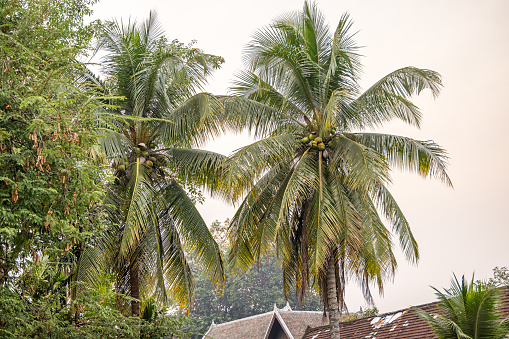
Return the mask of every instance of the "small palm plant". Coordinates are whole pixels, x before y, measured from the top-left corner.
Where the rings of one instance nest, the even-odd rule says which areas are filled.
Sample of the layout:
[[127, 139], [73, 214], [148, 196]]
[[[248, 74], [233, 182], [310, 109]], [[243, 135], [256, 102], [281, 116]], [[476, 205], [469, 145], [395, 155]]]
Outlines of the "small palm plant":
[[506, 338], [509, 334], [509, 317], [502, 319], [502, 315], [500, 311], [501, 301], [501, 288], [497, 288], [491, 285], [480, 282], [476, 283], [473, 279], [469, 284], [463, 276], [460, 282], [455, 275], [451, 282], [451, 287], [441, 292], [435, 288], [436, 294], [440, 302], [438, 314], [429, 314], [419, 308], [414, 310], [433, 327], [435, 335], [438, 339], [455, 339], [459, 338], [470, 339], [499, 339]]

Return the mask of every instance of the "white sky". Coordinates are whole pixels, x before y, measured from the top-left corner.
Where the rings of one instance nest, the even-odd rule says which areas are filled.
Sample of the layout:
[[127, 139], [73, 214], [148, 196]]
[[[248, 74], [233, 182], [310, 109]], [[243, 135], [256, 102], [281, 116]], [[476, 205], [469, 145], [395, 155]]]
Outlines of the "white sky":
[[[394, 172], [391, 190], [410, 223], [420, 247], [421, 259], [417, 267], [407, 264], [402, 256], [398, 256], [400, 266], [393, 283], [387, 282], [384, 297], [376, 297], [376, 305], [383, 313], [436, 300], [430, 286], [448, 287], [453, 273], [470, 277], [474, 271], [477, 278], [488, 278], [494, 266], [508, 266], [508, 242], [509, 182], [508, 176], [509, 146], [509, 0], [384, 0], [317, 0], [318, 5], [331, 27], [335, 27], [342, 13], [349, 12], [354, 22], [357, 44], [362, 46], [364, 73], [362, 84], [365, 89], [386, 74], [401, 67], [414, 66], [438, 71], [443, 77], [444, 89], [438, 99], [433, 100], [428, 92], [414, 100], [424, 113], [422, 128], [418, 130], [399, 123], [390, 124], [382, 131], [423, 140], [433, 140], [447, 149], [451, 158], [449, 172], [455, 188], [451, 189], [435, 181], [424, 180], [414, 175]], [[241, 54], [252, 33], [282, 13], [301, 9], [304, 1], [290, 0], [220, 0], [212, 1], [102, 0], [95, 7], [94, 17], [102, 19], [135, 17], [143, 21], [151, 10], [156, 10], [169, 38], [187, 42], [198, 40], [197, 46], [208, 53], [224, 56], [226, 62], [210, 81], [206, 90], [214, 94], [225, 94], [235, 72], [241, 69]], [[217, 219], [222, 221], [234, 214], [234, 208], [209, 199], [199, 209], [208, 224]], [[205, 147], [216, 152], [227, 154], [248, 142], [249, 138], [241, 136], [226, 136]], [[364, 302], [358, 288], [353, 284], [347, 291], [347, 303], [351, 311], [357, 311]]]

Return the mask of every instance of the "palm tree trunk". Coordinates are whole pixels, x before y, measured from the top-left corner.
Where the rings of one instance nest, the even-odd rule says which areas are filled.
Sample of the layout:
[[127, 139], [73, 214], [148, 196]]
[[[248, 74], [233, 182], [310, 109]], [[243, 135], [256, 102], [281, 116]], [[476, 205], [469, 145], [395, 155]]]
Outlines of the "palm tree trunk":
[[139, 299], [140, 295], [139, 276], [139, 272], [138, 267], [132, 264], [129, 267], [130, 287], [131, 297], [137, 299], [137, 300], [135, 300], [131, 301], [131, 306], [132, 316], [135, 317], [139, 317], [140, 315], [140, 306]]
[[329, 322], [331, 327], [330, 338], [333, 339], [340, 339], [339, 318], [339, 311], [337, 295], [334, 256], [332, 256], [329, 258], [327, 270], [327, 296], [328, 304]]

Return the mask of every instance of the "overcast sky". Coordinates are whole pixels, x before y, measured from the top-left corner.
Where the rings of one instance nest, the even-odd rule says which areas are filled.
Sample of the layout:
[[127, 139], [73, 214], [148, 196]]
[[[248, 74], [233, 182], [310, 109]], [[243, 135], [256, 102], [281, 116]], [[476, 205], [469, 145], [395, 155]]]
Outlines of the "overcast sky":
[[[488, 278], [494, 266], [509, 266], [509, 197], [508, 165], [509, 161], [509, 0], [429, 0], [425, 1], [409, 0], [318, 0], [318, 5], [331, 27], [335, 27], [342, 13], [349, 12], [354, 22], [357, 44], [362, 46], [364, 73], [361, 84], [365, 89], [391, 71], [408, 65], [438, 71], [443, 77], [444, 89], [435, 101], [427, 91], [414, 101], [425, 113], [421, 130], [398, 123], [390, 124], [381, 131], [424, 140], [433, 140], [448, 150], [450, 157], [449, 173], [455, 189], [410, 174], [394, 172], [391, 190], [410, 223], [420, 247], [421, 259], [418, 266], [408, 265], [400, 254], [399, 267], [394, 282], [387, 282], [384, 297], [376, 297], [376, 306], [384, 313], [436, 300], [430, 286], [447, 287], [452, 274], [471, 276], [474, 271], [477, 278]], [[104, 19], [133, 17], [143, 21], [151, 10], [156, 10], [169, 38], [187, 42], [197, 39], [197, 46], [208, 53], [224, 56], [224, 66], [211, 78], [206, 90], [214, 94], [225, 94], [234, 74], [242, 68], [241, 58], [243, 48], [249, 41], [252, 33], [283, 13], [302, 9], [303, 0], [192, 0], [188, 1], [124, 0], [102, 0], [95, 7], [95, 18]], [[221, 221], [232, 216], [235, 209], [218, 201], [208, 199], [199, 209], [208, 224], [217, 219]], [[246, 136], [226, 136], [205, 147], [216, 152], [227, 154], [250, 141]], [[356, 285], [352, 284], [347, 291], [347, 303], [352, 312], [366, 305]]]

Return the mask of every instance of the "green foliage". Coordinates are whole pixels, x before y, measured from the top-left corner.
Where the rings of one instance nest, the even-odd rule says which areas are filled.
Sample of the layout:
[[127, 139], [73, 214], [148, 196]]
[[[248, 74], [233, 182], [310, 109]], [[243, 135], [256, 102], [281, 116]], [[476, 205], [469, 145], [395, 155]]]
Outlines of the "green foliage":
[[[229, 227], [232, 250], [229, 257], [230, 264], [245, 272], [258, 263], [260, 259], [275, 251], [283, 272], [283, 286], [286, 293], [296, 287], [302, 298], [310, 287], [319, 295], [331, 314], [336, 311], [336, 299], [343, 308], [345, 281], [350, 278], [358, 281], [367, 300], [372, 302], [370, 282], [382, 292], [385, 281], [394, 275], [397, 264], [394, 252], [393, 236], [397, 237], [408, 260], [415, 262], [419, 259], [418, 246], [406, 218], [388, 189], [392, 167], [405, 170], [452, 185], [446, 171], [447, 156], [444, 150], [433, 142], [415, 140], [405, 137], [374, 133], [369, 130], [395, 119], [419, 127], [422, 113], [409, 99], [427, 89], [436, 97], [441, 89], [441, 76], [434, 71], [407, 66], [388, 74], [362, 93], [359, 86], [361, 64], [349, 16], [344, 14], [334, 30], [330, 29], [316, 4], [305, 2], [302, 10], [285, 15], [256, 32], [245, 53], [246, 69], [240, 73], [232, 89], [234, 96], [221, 98], [225, 108], [225, 117], [231, 130], [249, 130], [259, 140], [238, 150], [224, 164], [224, 195], [233, 202], [243, 199]], [[333, 331], [337, 339], [339, 327], [336, 322]]]
[[499, 287], [509, 285], [509, 269], [506, 267], [495, 267], [493, 270], [493, 277], [490, 277], [486, 283], [491, 286], [495, 287]]
[[37, 261], [42, 252], [53, 257], [65, 252], [100, 227], [99, 204], [102, 198], [101, 170], [89, 162], [88, 151], [97, 141], [97, 120], [94, 113], [100, 104], [91, 97], [97, 93], [76, 75], [85, 74], [86, 70], [76, 59], [85, 52], [95, 24], [83, 25], [84, 16], [90, 14], [89, 5], [94, 1], [1, 0], [0, 5], [0, 249], [0, 284], [8, 279], [8, 274], [18, 270], [18, 265], [27, 258]]
[[90, 156], [98, 142], [98, 130], [104, 126], [97, 113], [104, 110], [97, 89], [85, 66], [77, 61], [86, 51], [97, 23], [84, 25], [84, 17], [91, 13], [89, 6], [95, 1], [0, 0], [0, 270], [0, 338], [7, 338], [160, 338], [179, 333], [177, 329], [183, 326], [183, 319], [165, 315], [165, 310], [156, 311], [149, 320], [125, 317], [118, 306], [132, 299], [114, 292], [113, 276], [106, 270], [77, 298], [71, 299], [74, 289], [74, 269], [82, 258], [83, 240], [92, 239], [102, 230], [103, 213], [101, 207], [104, 194], [105, 173], [91, 161]]
[[341, 317], [339, 322], [345, 322], [363, 318], [376, 316], [380, 313], [377, 307], [372, 307], [374, 308], [369, 308], [358, 313], [351, 313]]
[[116, 293], [110, 288], [97, 290], [92, 288], [70, 303], [66, 302], [66, 291], [54, 287], [55, 278], [59, 273], [43, 259], [25, 272], [16, 285], [5, 286], [0, 289], [0, 338], [63, 338], [90, 339], [99, 337], [106, 338], [164, 338], [174, 335], [185, 338], [185, 334], [178, 330], [185, 325], [185, 318], [166, 315], [159, 313], [148, 319], [143, 319], [123, 316], [114, 306], [121, 300], [130, 298]]
[[461, 282], [455, 276], [451, 283], [451, 287], [441, 292], [435, 288], [436, 294], [440, 302], [439, 306], [440, 310], [439, 314], [428, 314], [419, 308], [414, 310], [432, 326], [436, 337], [440, 339], [455, 339], [459, 338], [472, 339], [499, 339], [506, 338], [509, 333], [509, 318], [502, 319], [500, 306], [502, 301], [501, 296], [501, 289], [485, 283], [475, 283], [473, 277], [469, 284], [463, 275]]
[[[90, 285], [103, 270], [113, 271], [117, 280], [117, 288], [135, 299], [153, 298], [159, 306], [171, 302], [185, 308], [192, 304], [194, 282], [188, 262], [188, 253], [193, 254], [218, 289], [222, 288], [224, 281], [224, 270], [219, 249], [194, 204], [202, 198], [197, 186], [217, 181], [205, 163], [223, 157], [215, 153], [186, 148], [197, 145], [219, 132], [215, 123], [220, 106], [214, 97], [206, 93], [196, 93], [206, 81], [209, 74], [223, 62], [222, 57], [206, 54], [193, 46], [167, 40], [154, 12], [142, 23], [106, 22], [99, 33], [99, 45], [106, 54], [102, 61], [107, 79], [103, 87], [117, 96], [105, 113], [112, 122], [100, 140], [101, 148], [96, 150], [98, 155], [110, 162], [114, 170], [115, 181], [109, 185], [105, 203], [112, 227], [94, 245], [87, 248], [80, 264], [78, 278]], [[138, 301], [132, 301], [132, 315], [139, 315]]]

